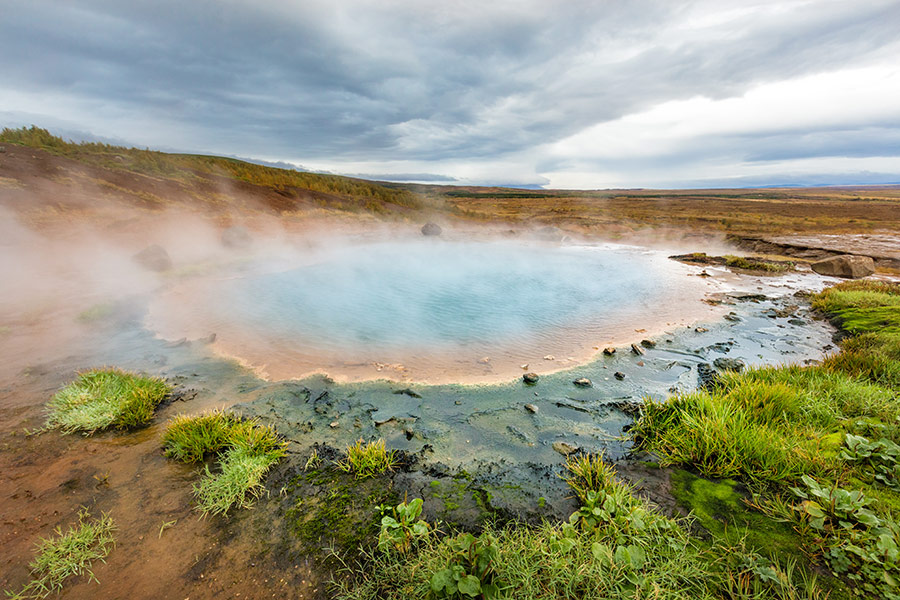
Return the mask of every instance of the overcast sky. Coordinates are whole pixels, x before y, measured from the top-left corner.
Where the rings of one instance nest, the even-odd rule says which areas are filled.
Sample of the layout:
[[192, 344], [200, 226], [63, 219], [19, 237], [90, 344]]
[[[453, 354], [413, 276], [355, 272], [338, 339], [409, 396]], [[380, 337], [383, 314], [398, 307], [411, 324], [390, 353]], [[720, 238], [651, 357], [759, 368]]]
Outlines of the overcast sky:
[[0, 125], [37, 124], [68, 136], [90, 136], [160, 149], [243, 156], [368, 177], [443, 182], [589, 188], [900, 182], [900, 0], [706, 1], [645, 0], [443, 1], [255, 0], [0, 0]]

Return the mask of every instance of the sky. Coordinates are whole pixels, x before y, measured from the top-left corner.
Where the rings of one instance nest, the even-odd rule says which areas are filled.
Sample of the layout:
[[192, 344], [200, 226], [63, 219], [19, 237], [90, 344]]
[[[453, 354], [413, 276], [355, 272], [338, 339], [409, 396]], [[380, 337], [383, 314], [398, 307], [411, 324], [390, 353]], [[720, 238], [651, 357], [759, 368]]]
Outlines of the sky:
[[310, 0], [0, 0], [0, 126], [38, 125], [71, 139], [95, 139], [164, 150], [230, 155], [376, 179], [438, 183], [564, 188], [703, 187], [900, 183], [900, 0], [677, 1], [673, 0], [414, 1]]

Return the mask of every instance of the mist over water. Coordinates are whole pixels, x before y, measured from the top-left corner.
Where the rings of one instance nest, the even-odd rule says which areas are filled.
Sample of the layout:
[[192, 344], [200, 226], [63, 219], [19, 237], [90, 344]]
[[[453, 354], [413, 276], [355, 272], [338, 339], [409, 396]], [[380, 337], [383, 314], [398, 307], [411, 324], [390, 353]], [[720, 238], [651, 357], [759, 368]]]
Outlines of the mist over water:
[[337, 244], [273, 267], [255, 267], [242, 276], [215, 279], [185, 292], [174, 291], [156, 324], [167, 339], [217, 332], [225, 350], [256, 366], [267, 365], [275, 377], [298, 376], [317, 369], [327, 370], [365, 362], [429, 363], [429, 367], [463, 366], [504, 360], [529, 362], [553, 353], [584, 354], [584, 348], [634, 332], [636, 328], [682, 318], [684, 302], [697, 302], [704, 292], [699, 283], [659, 253], [618, 245], [563, 245], [521, 241], [453, 241], [418, 239]]
[[663, 276], [652, 261], [638, 254], [593, 247], [542, 248], [510, 243], [449, 243], [409, 242], [376, 244], [340, 249], [317, 263], [284, 272], [224, 281], [210, 292], [220, 294], [236, 318], [279, 335], [335, 348], [364, 343], [382, 349], [428, 349], [436, 346], [501, 343], [536, 336], [576, 323], [602, 330], [604, 321], [621, 317], [628, 307], [658, 302], [665, 289], [658, 278]]

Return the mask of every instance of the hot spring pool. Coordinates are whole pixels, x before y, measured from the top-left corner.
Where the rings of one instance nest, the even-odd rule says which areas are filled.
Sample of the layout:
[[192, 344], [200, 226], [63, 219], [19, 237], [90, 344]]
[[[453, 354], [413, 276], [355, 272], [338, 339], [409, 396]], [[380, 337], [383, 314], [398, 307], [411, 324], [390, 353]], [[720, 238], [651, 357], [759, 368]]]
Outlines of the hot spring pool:
[[622, 246], [572, 245], [564, 246], [517, 242], [454, 242], [443, 240], [419, 239], [342, 245], [301, 255], [276, 267], [264, 261], [241, 275], [200, 281], [174, 289], [157, 301], [152, 310], [153, 325], [165, 338], [198, 337], [217, 332], [217, 347], [276, 378], [297, 377], [317, 370], [348, 379], [384, 377], [431, 381], [494, 380], [515, 376], [524, 364], [539, 372], [561, 368], [591, 355], [594, 346], [640, 338], [639, 332], [694, 319], [707, 308], [698, 302], [706, 287], [698, 278], [686, 276], [688, 269], [657, 252]]

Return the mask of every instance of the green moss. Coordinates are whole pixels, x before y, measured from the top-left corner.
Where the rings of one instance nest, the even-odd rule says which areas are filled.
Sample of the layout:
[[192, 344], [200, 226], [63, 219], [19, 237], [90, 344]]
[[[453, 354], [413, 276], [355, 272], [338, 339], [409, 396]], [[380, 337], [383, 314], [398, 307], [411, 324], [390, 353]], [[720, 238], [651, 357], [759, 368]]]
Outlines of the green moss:
[[748, 548], [761, 554], [783, 559], [795, 558], [801, 543], [799, 536], [787, 525], [773, 520], [747, 505], [736, 481], [730, 480], [711, 481], [697, 476], [685, 470], [676, 470], [671, 474], [672, 494], [682, 507], [692, 512], [698, 523], [717, 541], [730, 545], [737, 545], [743, 541]]
[[[379, 528], [376, 507], [382, 504], [396, 504], [401, 500], [392, 488], [390, 479], [383, 475], [361, 480], [334, 467], [328, 467], [320, 470], [302, 473], [293, 479], [288, 489], [296, 498], [286, 512], [292, 533], [299, 539], [310, 554], [317, 554], [317, 549], [328, 548], [333, 549], [344, 559], [355, 557], [364, 549], [369, 547], [377, 537]], [[320, 554], [319, 558], [328, 561], [330, 557]]]

